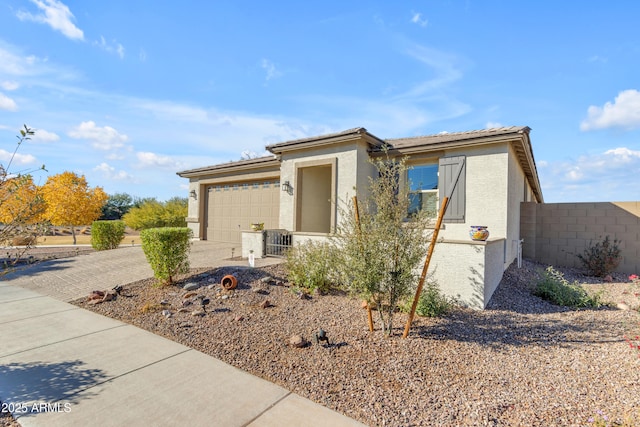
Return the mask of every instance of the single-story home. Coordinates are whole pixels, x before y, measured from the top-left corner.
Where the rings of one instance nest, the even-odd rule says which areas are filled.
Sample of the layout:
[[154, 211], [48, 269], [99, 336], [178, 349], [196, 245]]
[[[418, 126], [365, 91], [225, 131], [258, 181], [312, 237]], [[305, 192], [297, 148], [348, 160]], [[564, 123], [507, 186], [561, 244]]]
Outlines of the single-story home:
[[[262, 231], [252, 231], [251, 224], [263, 223], [265, 230], [276, 230], [274, 235], [287, 237], [278, 244], [290, 245], [311, 239], [327, 239], [341, 220], [338, 204], [350, 200], [353, 196], [366, 197], [369, 180], [377, 172], [369, 160], [380, 155], [406, 156], [411, 167], [406, 176], [412, 191], [411, 209], [427, 209], [435, 215], [445, 195], [449, 195], [452, 184], [456, 182], [429, 269], [444, 291], [476, 309], [485, 307], [507, 268], [521, 253], [520, 210], [522, 202], [543, 203], [543, 198], [529, 135], [530, 128], [523, 126], [383, 140], [362, 128], [273, 144], [265, 147], [273, 156], [237, 161], [178, 172], [179, 176], [189, 179], [189, 206], [187, 222], [197, 239], [234, 243], [245, 257], [251, 249], [255, 255], [264, 254], [269, 245]], [[473, 241], [469, 235], [470, 226], [487, 226], [491, 236], [485, 241]]]

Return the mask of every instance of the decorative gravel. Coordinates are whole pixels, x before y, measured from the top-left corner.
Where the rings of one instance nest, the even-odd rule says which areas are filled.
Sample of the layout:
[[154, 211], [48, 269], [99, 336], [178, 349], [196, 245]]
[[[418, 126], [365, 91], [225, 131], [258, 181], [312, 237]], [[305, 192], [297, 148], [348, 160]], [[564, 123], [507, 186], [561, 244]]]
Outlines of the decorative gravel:
[[[509, 267], [487, 310], [480, 311], [458, 308], [441, 318], [416, 318], [407, 339], [400, 338], [407, 315], [399, 312], [395, 320], [395, 337], [383, 338], [378, 324], [375, 333], [368, 332], [366, 312], [358, 300], [337, 292], [303, 299], [285, 283], [283, 265], [254, 269], [226, 268], [194, 271], [175, 286], [157, 288], [148, 280], [127, 285], [116, 300], [93, 305], [77, 300], [77, 305], [135, 325], [215, 357], [371, 426], [585, 426], [605, 416], [609, 425], [640, 425], [640, 350], [631, 347], [640, 331], [638, 311], [612, 308], [590, 309], [571, 309], [555, 306], [531, 295], [531, 287], [541, 266], [525, 260], [523, 268]], [[591, 293], [604, 289], [606, 300], [637, 307], [639, 287], [628, 282], [625, 275], [613, 276], [614, 282], [603, 284], [601, 280], [585, 277], [575, 270], [563, 269], [567, 278], [580, 280]], [[233, 291], [223, 290], [220, 284], [223, 275], [235, 274], [240, 285]], [[310, 344], [300, 349], [288, 344], [292, 335], [301, 335]], [[313, 336], [321, 328], [327, 332], [329, 343], [314, 344]], [[188, 283], [201, 284], [193, 296], [185, 299], [186, 291], [179, 287]], [[203, 297], [210, 299], [203, 316], [193, 316]], [[267, 284], [264, 277], [273, 277], [275, 281]], [[192, 303], [179, 312], [186, 300]]]

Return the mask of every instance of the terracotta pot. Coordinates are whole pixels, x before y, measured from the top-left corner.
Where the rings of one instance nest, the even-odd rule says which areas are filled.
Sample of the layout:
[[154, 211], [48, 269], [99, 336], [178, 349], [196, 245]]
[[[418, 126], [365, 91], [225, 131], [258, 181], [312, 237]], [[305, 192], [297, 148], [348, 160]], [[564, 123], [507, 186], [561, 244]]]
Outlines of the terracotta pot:
[[227, 275], [222, 278], [221, 283], [222, 287], [227, 290], [235, 289], [237, 286], [237, 280], [235, 276], [233, 275]]
[[486, 241], [488, 238], [490, 233], [486, 226], [471, 226], [469, 233], [470, 236], [472, 240], [477, 241]]

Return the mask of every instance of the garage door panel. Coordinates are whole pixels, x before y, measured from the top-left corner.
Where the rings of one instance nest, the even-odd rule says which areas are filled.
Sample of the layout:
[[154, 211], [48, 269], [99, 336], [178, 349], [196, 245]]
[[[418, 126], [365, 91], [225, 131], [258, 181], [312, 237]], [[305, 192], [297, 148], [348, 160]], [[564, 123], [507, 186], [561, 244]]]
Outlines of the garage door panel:
[[[272, 185], [276, 178], [268, 181], [268, 186], [263, 185], [265, 181], [249, 182], [248, 187], [244, 187], [242, 182], [234, 182], [219, 185], [219, 191], [213, 186], [211, 190], [204, 193], [207, 195], [204, 231], [206, 240], [241, 244], [241, 231], [250, 229], [250, 224], [256, 222], [264, 222], [266, 228], [279, 228], [279, 186]], [[228, 185], [228, 190], [224, 189], [224, 185]], [[234, 184], [238, 185], [235, 190]]]

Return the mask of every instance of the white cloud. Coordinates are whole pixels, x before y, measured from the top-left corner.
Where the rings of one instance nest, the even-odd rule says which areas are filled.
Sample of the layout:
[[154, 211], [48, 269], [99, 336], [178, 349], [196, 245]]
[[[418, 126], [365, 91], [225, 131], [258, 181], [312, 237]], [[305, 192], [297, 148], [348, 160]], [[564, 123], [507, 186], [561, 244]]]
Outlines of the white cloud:
[[261, 66], [266, 72], [266, 80], [268, 81], [282, 76], [282, 72], [276, 69], [276, 68], [275, 64], [270, 61], [266, 59], [262, 59]]
[[93, 168], [94, 171], [101, 172], [104, 178], [115, 180], [129, 180], [133, 177], [126, 172], [121, 170], [116, 172], [116, 169], [112, 166], [104, 162]]
[[139, 163], [138, 166], [142, 168], [159, 168], [177, 170], [182, 168], [184, 166], [179, 162], [174, 160], [170, 157], [156, 154], [152, 152], [138, 152], [136, 155]]
[[11, 152], [7, 151], [3, 149], [0, 149], [0, 161], [5, 167], [10, 161], [14, 165], [27, 165], [32, 164], [37, 160], [34, 156], [30, 154], [23, 154]]
[[120, 133], [115, 129], [109, 126], [99, 127], [92, 121], [86, 121], [88, 122], [83, 122], [68, 133], [69, 136], [76, 139], [86, 139], [92, 141], [92, 146], [97, 149], [104, 150], [110, 150], [123, 147], [125, 142], [128, 140], [128, 136]]
[[20, 85], [17, 82], [13, 81], [2, 81], [4, 82], [0, 82], [0, 88], [1, 88], [8, 91], [12, 91], [18, 89]]
[[[70, 74], [70, 72], [52, 68], [47, 62], [47, 58], [40, 58], [33, 55], [24, 55], [19, 49], [7, 44], [0, 40], [0, 75], [4, 74], [8, 76], [16, 76], [20, 77], [41, 75], [54, 73], [59, 75]], [[1, 87], [7, 90], [14, 90], [19, 87], [19, 83], [11, 81], [4, 81]]]
[[633, 150], [625, 147], [620, 147], [599, 153], [581, 156], [573, 161], [544, 161], [538, 162], [538, 168], [541, 178], [542, 186], [546, 201], [582, 201], [593, 200], [606, 201], [637, 200], [640, 196], [640, 182], [637, 178], [640, 174], [640, 151]]
[[54, 142], [59, 140], [60, 138], [57, 134], [41, 129], [34, 129], [35, 133], [34, 134], [31, 138], [32, 141], [37, 142]]
[[83, 40], [84, 36], [83, 31], [77, 27], [73, 22], [74, 16], [66, 5], [59, 1], [55, 0], [30, 0], [44, 13], [34, 14], [27, 12], [19, 11], [16, 16], [23, 21], [28, 20], [49, 25], [53, 29], [60, 32], [67, 37], [71, 39]]
[[119, 59], [124, 59], [125, 49], [122, 44], [119, 43], [115, 40], [112, 41], [112, 44], [108, 43], [105, 38], [101, 36], [99, 41], [93, 43], [98, 46], [107, 52], [112, 54], [116, 54], [121, 58]]
[[412, 15], [411, 22], [418, 25], [422, 27], [426, 27], [428, 24], [428, 20], [425, 18], [423, 18], [421, 13], [413, 12], [412, 11]]
[[580, 130], [586, 131], [609, 128], [620, 128], [628, 130], [634, 129], [640, 127], [640, 92], [633, 89], [620, 92], [613, 102], [606, 102], [603, 107], [590, 106], [587, 113], [588, 117], [580, 124]]
[[609, 60], [605, 57], [602, 57], [598, 55], [594, 55], [589, 58], [588, 57], [588, 62], [594, 62], [605, 63]]
[[17, 111], [17, 105], [15, 101], [7, 96], [0, 92], [0, 110], [13, 111]]
[[422, 96], [428, 93], [444, 89], [451, 85], [452, 83], [461, 79], [463, 74], [458, 65], [459, 59], [453, 55], [424, 46], [413, 44], [407, 50], [407, 54], [425, 65], [432, 70], [433, 78], [418, 84], [401, 96], [404, 97], [417, 97]]
[[499, 128], [503, 127], [503, 125], [501, 123], [497, 122], [487, 122], [485, 126], [486, 129]]

